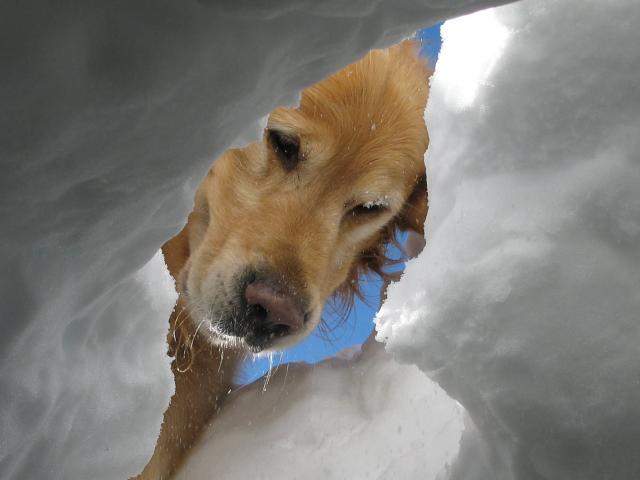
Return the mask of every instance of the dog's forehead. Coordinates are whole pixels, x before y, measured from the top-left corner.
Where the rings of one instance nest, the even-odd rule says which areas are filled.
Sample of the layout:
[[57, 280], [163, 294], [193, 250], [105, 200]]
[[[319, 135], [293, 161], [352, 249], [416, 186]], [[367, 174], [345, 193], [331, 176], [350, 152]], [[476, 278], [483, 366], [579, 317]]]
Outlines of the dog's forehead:
[[369, 157], [367, 161], [379, 157], [391, 157], [396, 158], [404, 155], [414, 158], [416, 152], [425, 151], [428, 137], [423, 115], [425, 105], [408, 100], [406, 94], [401, 95], [391, 89], [387, 92], [379, 91], [370, 96], [363, 92], [358, 93], [348, 89], [343, 92], [336, 92], [332, 95], [324, 89], [319, 89], [315, 96], [303, 95], [299, 109], [281, 108], [273, 111], [269, 119], [268, 128], [277, 130], [300, 139], [302, 146], [308, 148], [315, 158], [331, 157], [333, 161], [337, 160], [350, 161], [353, 156]]
[[[426, 64], [417, 55], [415, 44], [405, 43], [385, 51], [373, 51], [364, 58], [310, 87], [302, 92], [300, 104], [297, 108], [278, 108], [270, 114], [267, 130], [277, 131], [295, 140], [300, 152], [294, 175], [287, 175], [276, 169], [271, 182], [263, 181], [264, 189], [272, 188], [293, 190], [304, 187], [315, 193], [325, 185], [336, 193], [363, 191], [403, 191], [413, 187], [416, 178], [424, 174], [424, 154], [429, 140], [424, 120], [428, 89]], [[268, 158], [272, 147], [269, 143], [269, 136], [265, 136], [264, 148]], [[258, 167], [263, 166], [265, 172], [270, 171], [268, 166], [278, 163], [255, 162]]]
[[408, 115], [422, 117], [427, 100], [429, 72], [425, 60], [419, 56], [415, 42], [405, 42], [386, 50], [374, 50], [363, 58], [302, 91], [300, 106], [296, 109], [280, 109], [273, 113], [278, 117], [281, 112], [285, 114], [283, 120], [287, 121], [285, 113], [299, 112], [307, 119], [313, 118], [320, 122], [324, 120], [332, 123], [334, 128], [351, 127], [360, 127], [376, 129], [384, 122]]

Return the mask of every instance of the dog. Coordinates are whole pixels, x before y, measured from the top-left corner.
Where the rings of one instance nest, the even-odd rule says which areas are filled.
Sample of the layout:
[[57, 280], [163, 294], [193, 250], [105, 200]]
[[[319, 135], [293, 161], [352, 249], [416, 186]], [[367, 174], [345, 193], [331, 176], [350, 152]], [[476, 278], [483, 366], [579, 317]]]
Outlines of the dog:
[[358, 61], [303, 91], [298, 108], [278, 108], [270, 114], [262, 141], [243, 148], [227, 150], [215, 162], [195, 193], [194, 207], [184, 228], [162, 247], [168, 269], [175, 280], [179, 298], [170, 320], [168, 339], [176, 390], [165, 415], [154, 454], [138, 479], [168, 479], [177, 470], [204, 426], [210, 423], [231, 387], [234, 373], [244, 354], [276, 351], [301, 341], [318, 325], [324, 304], [333, 297], [349, 302], [358, 292], [358, 278], [372, 271], [390, 281], [383, 268], [389, 261], [384, 252], [398, 230], [414, 232], [419, 239], [424, 237], [423, 227], [428, 207], [424, 155], [429, 141], [423, 117], [428, 95], [428, 66], [418, 55], [416, 43], [409, 40], [385, 50], [374, 50]]

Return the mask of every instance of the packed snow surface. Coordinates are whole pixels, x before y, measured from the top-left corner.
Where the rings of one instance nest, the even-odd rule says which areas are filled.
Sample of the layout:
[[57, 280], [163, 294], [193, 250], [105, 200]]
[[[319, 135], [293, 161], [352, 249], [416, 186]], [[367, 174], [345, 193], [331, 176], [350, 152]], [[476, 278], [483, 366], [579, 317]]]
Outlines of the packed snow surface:
[[3, 2], [0, 6], [0, 156], [3, 168], [0, 178], [1, 257], [0, 348], [0, 477], [23, 479], [121, 479], [140, 470], [153, 448], [162, 415], [172, 391], [164, 334], [173, 297], [158, 257], [144, 268], [162, 243], [180, 228], [190, 207], [194, 188], [212, 161], [225, 147], [256, 136], [265, 115], [276, 105], [296, 102], [298, 90], [363, 55], [369, 48], [385, 46], [409, 35], [415, 28], [505, 0], [386, 0], [272, 1], [112, 2], [101, 0], [94, 2]]
[[178, 476], [177, 480], [240, 479], [305, 479], [314, 480], [337, 479], [432, 479], [450, 463], [457, 453], [463, 426], [463, 410], [415, 366], [398, 364], [384, 350], [381, 344], [373, 342], [360, 357], [327, 361], [317, 365], [300, 364], [280, 367], [264, 382], [259, 381], [235, 393], [228, 406], [214, 422]]
[[427, 247], [420, 257], [409, 264], [402, 281], [390, 288], [388, 299], [377, 319], [378, 337], [398, 360], [417, 365], [465, 407], [472, 421], [463, 437], [461, 453], [446, 479], [482, 480], [630, 480], [640, 478], [640, 52], [640, 4], [635, 0], [530, 0], [444, 23], [443, 42], [426, 116], [432, 141], [427, 156], [430, 209], [427, 221]]

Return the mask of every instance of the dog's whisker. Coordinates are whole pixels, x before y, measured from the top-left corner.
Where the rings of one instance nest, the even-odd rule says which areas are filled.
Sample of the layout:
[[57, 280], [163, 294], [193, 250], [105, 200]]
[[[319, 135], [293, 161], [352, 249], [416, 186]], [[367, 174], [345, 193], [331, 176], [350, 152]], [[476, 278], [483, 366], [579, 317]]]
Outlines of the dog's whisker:
[[268, 356], [269, 364], [268, 370], [265, 376], [265, 379], [263, 385], [262, 392], [265, 393], [270, 379], [271, 377], [273, 365], [273, 353], [269, 352]]
[[[184, 305], [178, 314], [177, 313], [176, 319], [174, 323], [175, 325], [173, 329], [173, 338], [177, 343], [176, 332], [182, 325], [188, 316], [187, 315], [183, 315], [187, 309], [188, 308]], [[181, 319], [182, 316], [182, 321]]]
[[286, 381], [288, 376], [289, 368], [290, 364], [288, 362], [285, 366], [285, 375], [283, 381], [281, 390], [280, 394], [282, 395], [283, 391], [284, 392], [286, 385]]
[[221, 348], [220, 353], [220, 361], [218, 366], [217, 373], [220, 373], [224, 360], [224, 348]]
[[201, 326], [207, 319], [207, 317], [203, 317], [203, 318], [199, 323], [191, 339], [190, 348], [191, 350], [193, 347], [193, 345], [197, 336], [198, 333]]

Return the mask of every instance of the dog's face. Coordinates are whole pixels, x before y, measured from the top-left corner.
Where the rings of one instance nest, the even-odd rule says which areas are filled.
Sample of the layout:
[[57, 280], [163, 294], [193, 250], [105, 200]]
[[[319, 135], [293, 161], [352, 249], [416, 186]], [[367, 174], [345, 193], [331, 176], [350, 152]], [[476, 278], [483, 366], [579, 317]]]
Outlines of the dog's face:
[[304, 91], [299, 108], [280, 108], [271, 113], [263, 140], [240, 150], [228, 150], [216, 162], [197, 190], [194, 209], [184, 230], [164, 246], [165, 256], [199, 332], [207, 334], [214, 343], [231, 343], [255, 352], [283, 348], [308, 335], [318, 323], [325, 301], [346, 282], [354, 281], [354, 273], [383, 239], [383, 231], [391, 224], [420, 231], [427, 211], [423, 156], [429, 140], [422, 116], [427, 98], [426, 69], [415, 56], [413, 46], [404, 44], [385, 51], [372, 52], [368, 57]]

